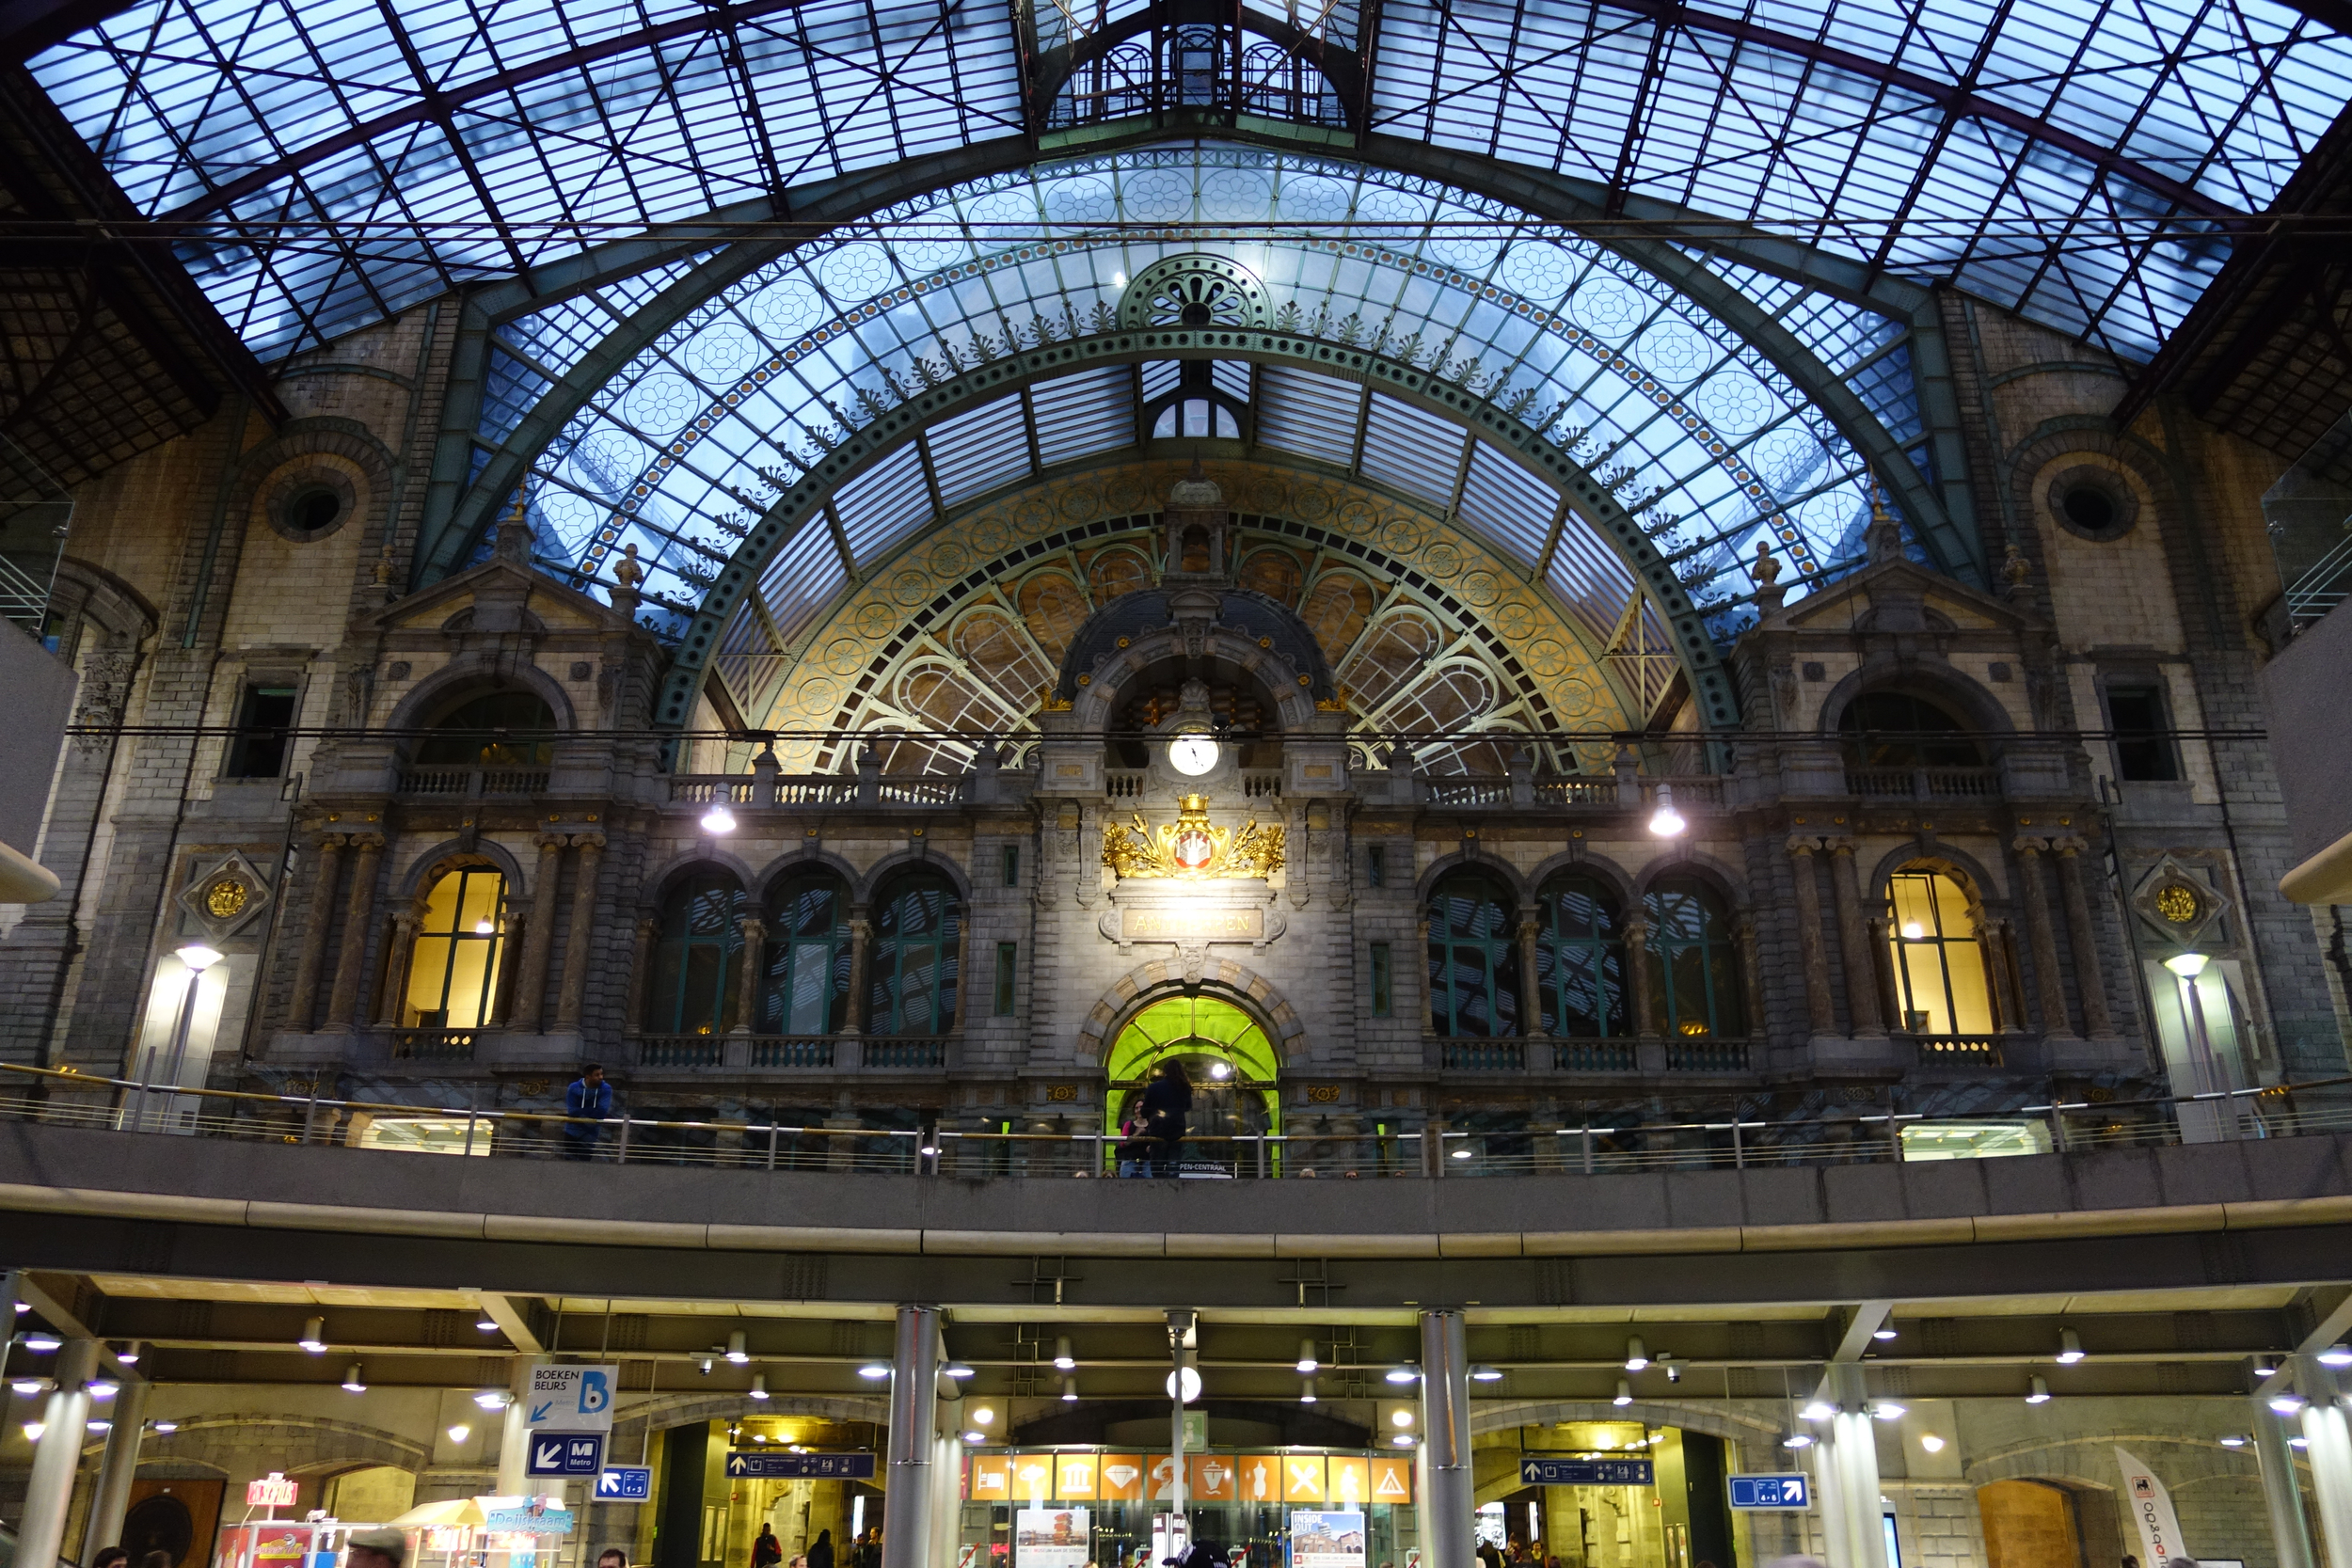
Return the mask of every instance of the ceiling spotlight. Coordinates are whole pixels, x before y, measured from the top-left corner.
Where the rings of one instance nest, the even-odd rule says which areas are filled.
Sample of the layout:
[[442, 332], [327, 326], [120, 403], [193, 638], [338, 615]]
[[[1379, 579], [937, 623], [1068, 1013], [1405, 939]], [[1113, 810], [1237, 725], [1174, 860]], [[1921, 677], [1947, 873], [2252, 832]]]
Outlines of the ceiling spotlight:
[[977, 1445], [984, 1443], [986, 1439], [986, 1434], [977, 1430], [963, 1432], [962, 1436], [962, 1441], [968, 1444]]
[[2029, 1392], [2025, 1401], [2033, 1406], [2048, 1402], [2052, 1397], [2045, 1379], [2037, 1375], [2030, 1379]]
[[2288, 1443], [2291, 1448], [2299, 1450], [2307, 1449], [2310, 1444], [2306, 1437], [2299, 1435], [2288, 1437]]
[[742, 1331], [734, 1331], [729, 1335], [725, 1357], [731, 1364], [741, 1365], [748, 1363], [749, 1359], [746, 1345], [746, 1334]]
[[2277, 1358], [2270, 1356], [2257, 1356], [2254, 1361], [2253, 1371], [2258, 1378], [2267, 1378], [2274, 1375], [2280, 1370]]
[[454, 1445], [464, 1445], [471, 1434], [470, 1427], [463, 1423], [453, 1425], [446, 1429], [446, 1434], [450, 1442]]
[[36, 1354], [47, 1354], [60, 1349], [64, 1341], [61, 1337], [44, 1330], [32, 1330], [24, 1335], [21, 1342], [27, 1351]]
[[486, 1333], [498, 1331], [500, 1324], [493, 1319], [485, 1315], [477, 1321], [476, 1326], [477, 1330]]
[[90, 1381], [86, 1386], [92, 1399], [102, 1401], [113, 1398], [120, 1389], [120, 1383], [113, 1379], [101, 1378]]
[[1392, 1446], [1399, 1448], [1409, 1448], [1415, 1445], [1416, 1438], [1410, 1433], [1399, 1433], [1391, 1439]]
[[1390, 1369], [1385, 1375], [1385, 1380], [1391, 1385], [1407, 1385], [1418, 1381], [1421, 1375], [1419, 1366], [1409, 1363], [1406, 1363]]
[[950, 1360], [942, 1367], [942, 1373], [950, 1379], [961, 1380], [972, 1378], [976, 1375], [976, 1370], [970, 1365], [960, 1360]]
[[45, 1377], [21, 1376], [10, 1382], [9, 1387], [17, 1396], [29, 1398], [38, 1396], [47, 1391], [52, 1386], [51, 1380]]
[[1814, 1446], [1816, 1440], [1811, 1434], [1803, 1433], [1791, 1433], [1782, 1440], [1782, 1447], [1790, 1449], [1802, 1449]]
[[1624, 1367], [1629, 1372], [1641, 1372], [1651, 1364], [1644, 1340], [1638, 1337], [1628, 1338]]
[[1392, 1426], [1401, 1429], [1406, 1429], [1415, 1425], [1415, 1413], [1409, 1408], [1397, 1408], [1391, 1413], [1391, 1422]]
[[87, 1420], [85, 1425], [89, 1432], [103, 1433], [111, 1431], [111, 1422], [101, 1418]]
[[2059, 1365], [2073, 1365], [2080, 1362], [2086, 1357], [2076, 1332], [2069, 1327], [2061, 1330], [2061, 1347], [2056, 1358]]
[[1617, 1381], [1616, 1391], [1612, 1402], [1615, 1407], [1622, 1408], [1629, 1406], [1633, 1401], [1629, 1380], [1621, 1379]]
[[1232, 1073], [1231, 1065], [1221, 1060], [1212, 1062], [1208, 1071], [1210, 1078], [1216, 1081], [1228, 1080]]
[[2247, 1446], [2250, 1439], [2247, 1434], [2224, 1434], [2218, 1438], [2219, 1444], [2225, 1448], [2235, 1449]]
[[509, 1394], [504, 1389], [485, 1388], [474, 1395], [474, 1402], [483, 1410], [494, 1412], [505, 1410], [512, 1402]]
[[24, 1315], [30, 1311], [30, 1303], [24, 1301], [17, 1301], [12, 1304], [13, 1312], [17, 1315]]
[[1060, 1381], [1060, 1398], [1063, 1402], [1077, 1402], [1079, 1399], [1078, 1383], [1074, 1375], [1066, 1375]]
[[1312, 1374], [1320, 1369], [1313, 1338], [1303, 1338], [1299, 1343], [1298, 1356], [1295, 1365], [1295, 1370], [1302, 1374]]
[[23, 1424], [22, 1431], [28, 1441], [37, 1442], [41, 1438], [45, 1431], [45, 1423], [39, 1421], [29, 1421]]
[[1931, 1454], [1941, 1452], [1946, 1446], [1945, 1438], [1932, 1433], [1924, 1433], [1919, 1439], [1921, 1448], [1927, 1452]]
[[324, 1336], [324, 1320], [320, 1317], [312, 1317], [307, 1321], [302, 1334], [296, 1342], [301, 1349], [312, 1354], [324, 1354], [328, 1348]]
[[1202, 1386], [1200, 1371], [1190, 1366], [1184, 1366], [1178, 1371], [1171, 1371], [1165, 1381], [1164, 1386], [1168, 1396], [1186, 1405], [1200, 1398]]
[[1493, 1382], [1502, 1380], [1504, 1374], [1499, 1368], [1486, 1364], [1472, 1364], [1469, 1370], [1468, 1376], [1471, 1381], [1482, 1382]]
[[1882, 1401], [1872, 1403], [1869, 1414], [1876, 1419], [1883, 1421], [1891, 1421], [1899, 1419], [1907, 1413], [1907, 1407], [1899, 1403], [1886, 1401]]
[[1671, 785], [1662, 782], [1659, 786], [1656, 798], [1656, 808], [1648, 823], [1648, 831], [1655, 836], [1669, 838], [1680, 835], [1688, 826], [1686, 820], [1674, 805]]
[[2308, 1402], [2301, 1395], [2289, 1391], [2268, 1400], [2269, 1408], [2280, 1416], [2292, 1417], [2299, 1413]]
[[1311, 1376], [1301, 1378], [1301, 1390], [1298, 1402], [1305, 1404], [1312, 1404], [1317, 1402], [1316, 1380]]
[[766, 1402], [770, 1397], [764, 1373], [754, 1374], [752, 1385], [747, 1397], [754, 1401]]
[[1816, 1399], [1803, 1407], [1800, 1412], [1801, 1418], [1810, 1421], [1824, 1421], [1833, 1418], [1837, 1413], [1837, 1406]]
[[870, 1360], [857, 1368], [857, 1376], [870, 1380], [880, 1380], [889, 1378], [892, 1373], [892, 1368], [889, 1363], [877, 1360]]
[[737, 827], [737, 820], [723, 802], [714, 802], [700, 819], [700, 825], [704, 832], [717, 836], [732, 832]]
[[707, 1356], [704, 1356], [699, 1360], [698, 1369], [699, 1375], [707, 1376], [712, 1372], [714, 1366], [714, 1358]]
[[1871, 1338], [1875, 1340], [1883, 1342], [1892, 1340], [1898, 1338], [1898, 1330], [1890, 1326], [1882, 1326], [1872, 1332]]
[[2352, 1345], [2338, 1343], [2318, 1354], [2317, 1358], [2321, 1364], [2333, 1368], [2352, 1366]]
[[986, 1426], [993, 1424], [995, 1413], [993, 1408], [983, 1405], [974, 1409], [971, 1414], [971, 1418], [976, 1425]]
[[118, 1361], [123, 1365], [135, 1365], [139, 1360], [143, 1352], [143, 1341], [132, 1340], [117, 1355]]
[[153, 1430], [160, 1434], [167, 1434], [178, 1431], [178, 1422], [168, 1420], [158, 1420], [153, 1425]]
[[346, 1392], [360, 1393], [366, 1391], [366, 1386], [362, 1378], [361, 1363], [354, 1362], [348, 1366], [341, 1386]]
[[1057, 1370], [1067, 1371], [1074, 1370], [1077, 1365], [1070, 1338], [1065, 1336], [1057, 1338], [1053, 1365]]

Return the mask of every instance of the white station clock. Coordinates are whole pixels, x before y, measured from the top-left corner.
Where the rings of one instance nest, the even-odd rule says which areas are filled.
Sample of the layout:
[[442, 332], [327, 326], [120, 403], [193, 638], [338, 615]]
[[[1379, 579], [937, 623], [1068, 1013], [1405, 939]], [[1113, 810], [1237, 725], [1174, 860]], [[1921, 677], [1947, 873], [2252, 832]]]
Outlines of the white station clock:
[[1206, 734], [1188, 733], [1176, 736], [1170, 743], [1168, 755], [1169, 764], [1176, 771], [1189, 777], [1197, 777], [1206, 773], [1216, 766], [1219, 756], [1219, 744]]

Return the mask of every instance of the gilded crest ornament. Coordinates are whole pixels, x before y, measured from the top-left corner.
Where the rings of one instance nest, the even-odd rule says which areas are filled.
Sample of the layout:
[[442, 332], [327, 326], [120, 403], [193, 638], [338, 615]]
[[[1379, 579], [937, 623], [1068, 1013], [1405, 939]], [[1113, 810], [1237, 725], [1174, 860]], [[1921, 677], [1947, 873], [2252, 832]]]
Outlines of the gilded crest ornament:
[[1261, 825], [1252, 818], [1238, 831], [1212, 826], [1207, 819], [1205, 796], [1184, 795], [1176, 822], [1152, 829], [1138, 812], [1132, 817], [1133, 825], [1109, 824], [1104, 834], [1103, 863], [1122, 879], [1167, 878], [1200, 879], [1221, 878], [1268, 878], [1284, 865], [1284, 829], [1279, 825]]

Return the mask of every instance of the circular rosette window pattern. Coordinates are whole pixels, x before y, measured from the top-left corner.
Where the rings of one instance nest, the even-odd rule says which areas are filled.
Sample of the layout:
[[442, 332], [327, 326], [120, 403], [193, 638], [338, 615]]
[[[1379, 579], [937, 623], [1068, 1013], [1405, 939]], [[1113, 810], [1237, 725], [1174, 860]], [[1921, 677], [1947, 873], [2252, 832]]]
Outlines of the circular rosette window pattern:
[[1266, 287], [1248, 269], [1224, 258], [1199, 253], [1166, 258], [1138, 273], [1120, 298], [1120, 322], [1122, 328], [1174, 327], [1238, 329], [1263, 326], [1267, 319]]

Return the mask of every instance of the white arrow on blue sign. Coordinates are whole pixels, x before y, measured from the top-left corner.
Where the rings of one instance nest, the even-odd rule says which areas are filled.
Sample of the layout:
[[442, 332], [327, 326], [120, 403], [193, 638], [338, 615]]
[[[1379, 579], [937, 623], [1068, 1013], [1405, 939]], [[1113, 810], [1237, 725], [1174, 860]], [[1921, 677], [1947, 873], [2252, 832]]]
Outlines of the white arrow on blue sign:
[[1655, 1484], [1653, 1462], [1646, 1460], [1580, 1460], [1522, 1458], [1520, 1465], [1521, 1485], [1560, 1485], [1647, 1486]]
[[1734, 1475], [1728, 1478], [1731, 1506], [1736, 1510], [1763, 1511], [1801, 1511], [1809, 1508], [1809, 1479], [1803, 1473], [1790, 1474]]
[[643, 1466], [608, 1466], [599, 1475], [594, 1496], [600, 1500], [644, 1501], [650, 1498], [650, 1468]]
[[540, 1432], [529, 1435], [526, 1473], [533, 1477], [597, 1476], [602, 1470], [604, 1433], [553, 1433]]

